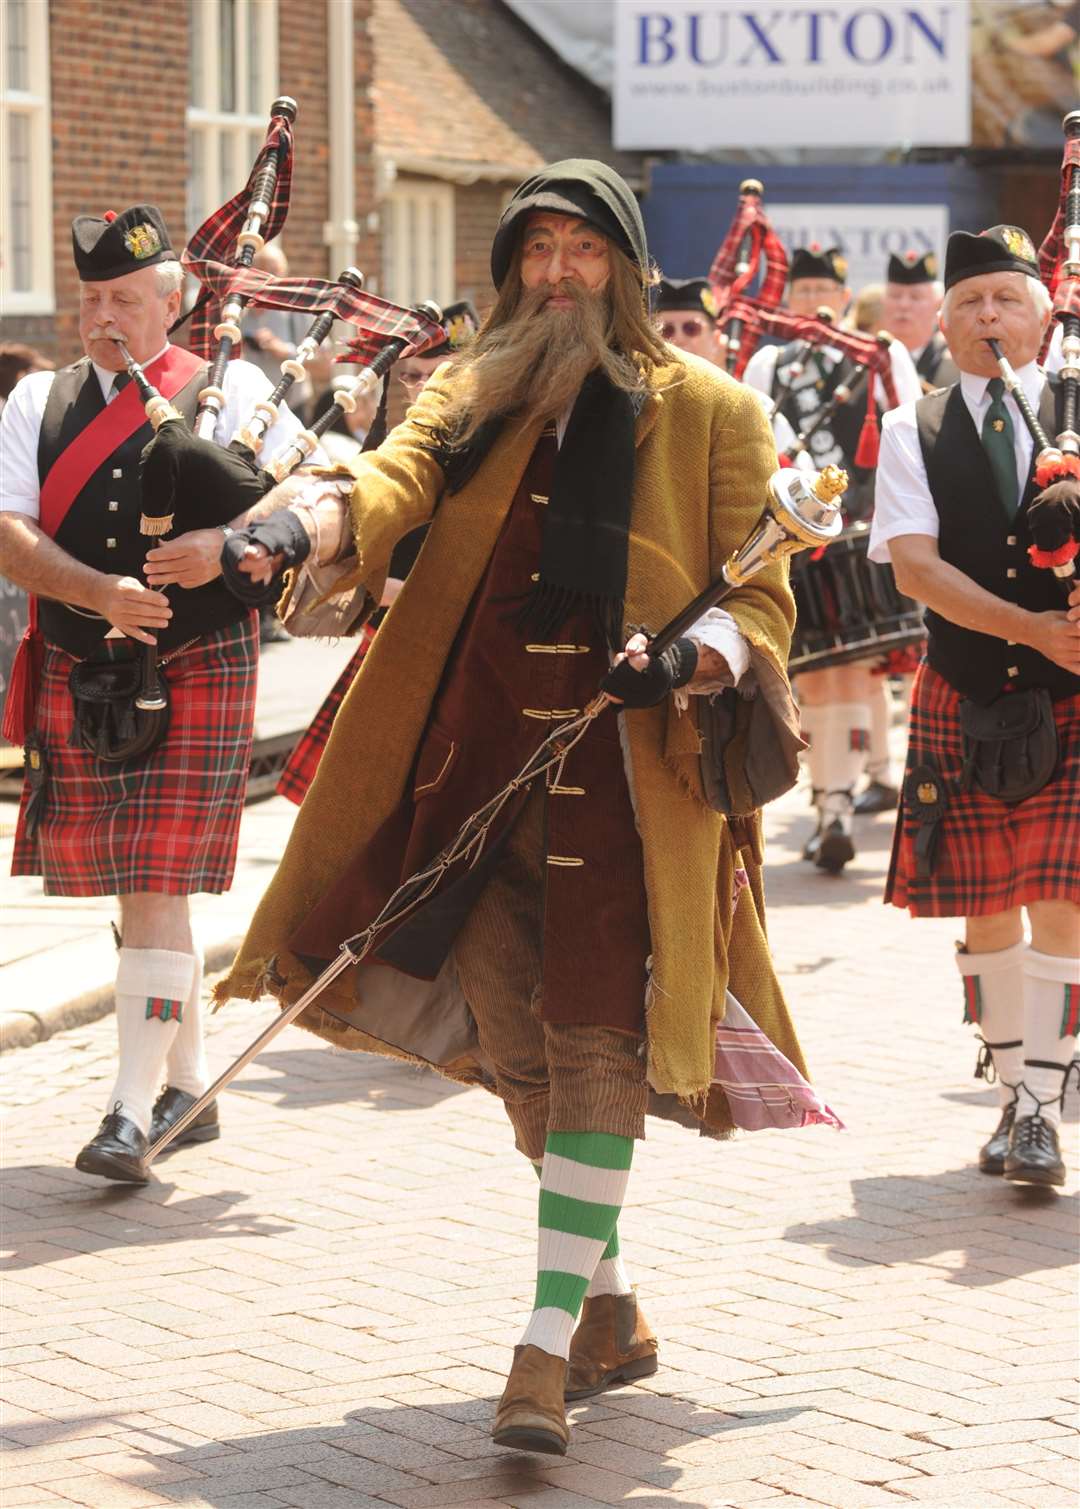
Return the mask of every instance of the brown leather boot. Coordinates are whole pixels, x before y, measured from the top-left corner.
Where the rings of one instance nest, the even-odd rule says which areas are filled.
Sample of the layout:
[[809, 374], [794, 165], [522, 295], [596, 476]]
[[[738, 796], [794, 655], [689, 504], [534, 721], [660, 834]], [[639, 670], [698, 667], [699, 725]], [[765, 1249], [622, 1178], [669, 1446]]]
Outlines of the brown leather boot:
[[654, 1374], [658, 1367], [658, 1346], [656, 1338], [641, 1312], [634, 1292], [622, 1295], [603, 1295], [585, 1299], [580, 1320], [571, 1341], [564, 1399], [572, 1401], [590, 1397], [612, 1387]]
[[519, 1345], [514, 1352], [514, 1361], [499, 1405], [492, 1433], [494, 1444], [514, 1449], [560, 1455], [565, 1455], [569, 1439], [569, 1431], [563, 1400], [567, 1363], [563, 1358], [552, 1355], [533, 1345]]

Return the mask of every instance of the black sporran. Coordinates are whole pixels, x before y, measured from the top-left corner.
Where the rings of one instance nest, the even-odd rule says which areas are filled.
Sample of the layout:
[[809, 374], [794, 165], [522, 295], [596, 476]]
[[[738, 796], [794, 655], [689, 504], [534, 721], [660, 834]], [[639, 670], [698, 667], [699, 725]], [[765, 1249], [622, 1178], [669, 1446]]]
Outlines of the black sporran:
[[985, 708], [965, 698], [959, 707], [964, 753], [962, 788], [967, 791], [974, 782], [985, 794], [1007, 803], [1018, 803], [1037, 793], [1052, 778], [1059, 758], [1058, 735], [1050, 692], [1042, 687], [1004, 695]]
[[73, 746], [82, 746], [105, 764], [127, 763], [146, 756], [159, 746], [168, 731], [170, 716], [168, 687], [164, 677], [159, 674], [158, 681], [166, 705], [160, 709], [141, 709], [135, 703], [142, 689], [142, 658], [119, 658], [100, 661], [85, 660], [76, 664], [69, 675], [69, 684], [74, 706], [74, 724], [70, 740]]

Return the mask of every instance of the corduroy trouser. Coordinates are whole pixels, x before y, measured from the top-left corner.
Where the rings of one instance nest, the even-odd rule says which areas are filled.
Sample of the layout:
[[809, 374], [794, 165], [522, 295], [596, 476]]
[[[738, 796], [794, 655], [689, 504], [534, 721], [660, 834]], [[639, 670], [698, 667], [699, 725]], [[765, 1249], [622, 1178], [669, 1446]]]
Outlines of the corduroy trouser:
[[[496, 1086], [514, 1130], [517, 1148], [533, 1161], [542, 1159], [548, 1131], [591, 1131], [642, 1139], [648, 1094], [643, 1035], [594, 1024], [553, 1022], [541, 1020], [543, 911], [546, 862], [544, 847], [544, 789], [534, 788], [507, 841], [500, 863], [472, 910], [455, 943], [454, 956], [462, 988], [476, 1022], [480, 1046], [494, 1067]], [[604, 980], [601, 973], [596, 978], [597, 1001], [603, 1002]], [[589, 958], [581, 959], [581, 969], [589, 970]]]

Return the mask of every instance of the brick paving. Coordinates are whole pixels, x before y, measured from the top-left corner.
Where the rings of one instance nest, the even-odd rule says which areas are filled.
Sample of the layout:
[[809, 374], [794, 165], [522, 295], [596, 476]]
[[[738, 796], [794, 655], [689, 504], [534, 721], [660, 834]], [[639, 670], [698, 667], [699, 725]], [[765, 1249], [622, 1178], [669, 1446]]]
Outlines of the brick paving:
[[[187, 1503], [227, 1509], [440, 1509], [781, 1506], [1075, 1509], [1078, 1492], [1076, 1292], [1077, 1179], [1061, 1193], [1024, 1193], [977, 1174], [972, 1157], [995, 1120], [994, 1095], [970, 1078], [974, 1048], [962, 1027], [949, 921], [915, 924], [878, 903], [890, 820], [863, 823], [859, 863], [838, 881], [797, 862], [807, 825], [804, 798], [792, 795], [769, 813], [771, 936], [816, 1077], [850, 1130], [765, 1133], [718, 1145], [658, 1123], [637, 1156], [622, 1228], [624, 1252], [663, 1344], [657, 1377], [573, 1409], [574, 1439], [565, 1461], [503, 1451], [490, 1444], [487, 1426], [531, 1298], [536, 1179], [516, 1154], [497, 1102], [405, 1067], [336, 1052], [289, 1028], [225, 1097], [223, 1140], [164, 1158], [150, 1187], [131, 1191], [78, 1176], [70, 1160], [97, 1123], [112, 1070], [114, 1024], [106, 1019], [4, 1057], [7, 1183], [2, 1504], [127, 1509]], [[211, 1058], [222, 1065], [272, 1016], [268, 1006], [234, 1005], [211, 1022]], [[1068, 1157], [1077, 1168], [1073, 1117]]]

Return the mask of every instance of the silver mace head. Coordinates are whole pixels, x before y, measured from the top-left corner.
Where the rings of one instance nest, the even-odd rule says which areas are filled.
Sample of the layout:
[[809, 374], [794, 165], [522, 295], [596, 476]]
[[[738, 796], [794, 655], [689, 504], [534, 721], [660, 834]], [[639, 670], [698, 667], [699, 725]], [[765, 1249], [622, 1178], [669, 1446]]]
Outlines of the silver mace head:
[[783, 468], [770, 477], [765, 510], [758, 524], [744, 543], [725, 563], [722, 574], [731, 586], [739, 586], [767, 565], [807, 548], [826, 545], [840, 533], [842, 526], [840, 500], [848, 484], [848, 473], [835, 466], [828, 466], [820, 474], [805, 473], [793, 468]]

